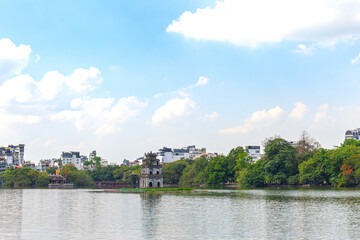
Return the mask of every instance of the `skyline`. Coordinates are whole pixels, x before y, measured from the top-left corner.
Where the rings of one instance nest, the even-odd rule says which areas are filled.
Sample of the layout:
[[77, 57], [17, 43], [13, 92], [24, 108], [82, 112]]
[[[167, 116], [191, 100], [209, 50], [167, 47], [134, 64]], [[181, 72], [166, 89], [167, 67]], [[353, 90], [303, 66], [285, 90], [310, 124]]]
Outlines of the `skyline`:
[[18, 3], [11, 1], [2, 1], [0, 11], [0, 127], [1, 132], [0, 145], [24, 143], [26, 147], [26, 159], [35, 162], [65, 151], [78, 151], [85, 153], [95, 150], [110, 162], [120, 163], [124, 159], [134, 159], [146, 152], [157, 150], [165, 146], [175, 148], [191, 145], [206, 147], [209, 152], [227, 153], [236, 146], [260, 145], [265, 138], [277, 135], [289, 140], [297, 140], [304, 129], [326, 149], [343, 142], [346, 130], [359, 127], [360, 104], [356, 102], [356, 93], [360, 87], [359, 76], [360, 45], [358, 39], [360, 32], [360, 1], [345, 1], [340, 3], [332, 1], [286, 1], [276, 0], [236, 1], [232, 0], [218, 1], [201, 0], [193, 1], [138, 1], [134, 2], [118, 1], [77, 1], [39, 1], [32, 3]]

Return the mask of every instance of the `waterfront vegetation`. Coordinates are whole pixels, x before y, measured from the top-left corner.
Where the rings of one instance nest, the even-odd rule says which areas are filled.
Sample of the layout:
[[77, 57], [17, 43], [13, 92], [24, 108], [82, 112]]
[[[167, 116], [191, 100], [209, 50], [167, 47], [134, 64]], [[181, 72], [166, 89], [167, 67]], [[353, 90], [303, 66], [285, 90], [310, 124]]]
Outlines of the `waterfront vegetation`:
[[192, 188], [184, 187], [181, 187], [177, 188], [148, 188], [144, 189], [134, 188], [128, 188], [113, 190], [108, 190], [106, 191], [113, 192], [120, 192], [129, 193], [127, 192], [134, 193], [143, 193], [141, 192], [148, 193], [159, 193], [164, 192], [169, 193], [169, 192], [173, 193], [188, 192], [194, 191], [194, 189]]
[[231, 150], [227, 156], [219, 156], [209, 159], [201, 158], [194, 161], [190, 160], [183, 160], [163, 165], [164, 183], [172, 184], [177, 183], [181, 186], [196, 186], [200, 185], [215, 186], [219, 186], [229, 183], [237, 184], [242, 187], [262, 187], [272, 185], [315, 185], [343, 187], [352, 187], [360, 184], [360, 141], [354, 140], [347, 140], [340, 146], [330, 149], [321, 148], [320, 145], [305, 132], [303, 132], [296, 147], [278, 136], [264, 140], [264, 155], [260, 160], [253, 162], [252, 158], [246, 153], [242, 147], [238, 147]]
[[4, 182], [4, 186], [9, 187], [39, 187], [48, 186], [50, 178], [46, 172], [40, 172], [36, 170], [34, 170], [30, 168], [15, 168], [11, 167], [5, 171], [0, 174], [0, 181]]
[[[164, 184], [176, 186], [206, 186], [215, 187], [227, 184], [234, 184], [244, 187], [261, 187], [273, 185], [315, 185], [343, 187], [352, 187], [360, 184], [360, 141], [351, 139], [346, 141], [340, 146], [329, 149], [321, 148], [319, 144], [304, 131], [295, 147], [287, 141], [278, 136], [264, 140], [264, 156], [259, 160], [255, 162], [241, 146], [231, 150], [228, 155], [221, 155], [210, 158], [201, 157], [195, 160], [186, 159], [164, 164], [162, 169], [164, 178]], [[70, 165], [61, 166], [60, 175], [65, 176], [67, 181], [72, 183], [77, 187], [83, 187], [92, 186], [93, 181], [117, 181], [137, 186], [139, 181], [141, 165], [131, 166], [100, 166], [96, 160], [86, 164], [94, 169], [81, 171]], [[15, 168], [11, 167], [0, 174], [0, 181], [7, 187], [37, 187], [48, 186], [50, 179], [49, 174], [55, 174], [57, 169], [52, 167], [45, 172], [39, 172], [30, 168]]]

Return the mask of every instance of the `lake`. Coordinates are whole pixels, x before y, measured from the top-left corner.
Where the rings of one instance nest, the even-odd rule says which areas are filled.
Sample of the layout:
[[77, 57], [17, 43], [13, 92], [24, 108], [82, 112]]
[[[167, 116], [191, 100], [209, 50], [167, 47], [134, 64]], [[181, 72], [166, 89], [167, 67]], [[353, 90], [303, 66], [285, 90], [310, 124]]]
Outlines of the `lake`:
[[186, 194], [150, 194], [108, 193], [101, 190], [77, 189], [0, 189], [0, 239], [341, 239], [360, 239], [360, 191], [356, 190], [210, 190], [206, 193]]

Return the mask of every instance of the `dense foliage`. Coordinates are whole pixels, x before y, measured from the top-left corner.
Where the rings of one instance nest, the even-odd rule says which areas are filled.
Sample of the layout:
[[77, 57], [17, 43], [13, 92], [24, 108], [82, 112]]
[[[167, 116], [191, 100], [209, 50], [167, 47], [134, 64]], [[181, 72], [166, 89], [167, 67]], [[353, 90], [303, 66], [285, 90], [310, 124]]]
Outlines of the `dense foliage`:
[[244, 187], [260, 187], [268, 185], [295, 185], [299, 184], [322, 185], [328, 185], [344, 187], [360, 185], [360, 141], [354, 140], [347, 140], [339, 147], [332, 149], [326, 149], [320, 148], [320, 145], [305, 132], [303, 132], [296, 146], [291, 145], [289, 142], [279, 137], [270, 138], [264, 141], [264, 156], [259, 160], [254, 163], [252, 159], [242, 147], [238, 147], [231, 150], [227, 156], [219, 156], [212, 158], [201, 158], [193, 161], [187, 160], [183, 160], [171, 163], [165, 164], [164, 169], [169, 169], [168, 173], [175, 176], [168, 176], [163, 183], [178, 183], [183, 186], [200, 185], [216, 186], [227, 183], [237, 183]]
[[136, 165], [136, 166], [129, 167], [125, 166], [99, 166], [97, 167], [93, 170], [88, 170], [84, 171], [94, 180], [92, 181], [118, 181], [128, 183], [135, 185], [139, 182], [140, 170], [141, 166], [140, 165]]
[[[236, 183], [244, 187], [260, 187], [268, 185], [295, 185], [299, 184], [322, 185], [328, 185], [344, 187], [360, 185], [360, 141], [354, 140], [347, 140], [340, 146], [333, 149], [324, 149], [304, 132], [295, 146], [280, 137], [273, 137], [264, 141], [264, 156], [259, 160], [255, 162], [242, 147], [233, 148], [227, 156], [221, 155], [211, 158], [201, 157], [195, 160], [185, 159], [163, 165], [164, 184], [171, 184], [183, 186], [197, 186], [202, 185], [217, 186], [229, 183]], [[118, 181], [128, 183], [136, 186], [139, 182], [141, 165], [131, 167], [123, 166], [100, 166], [97, 158], [93, 162], [89, 162], [90, 167], [93, 163], [95, 168], [85, 171], [81, 171], [70, 165], [62, 166], [60, 174], [79, 187], [92, 185], [93, 181]], [[49, 182], [48, 173], [54, 174], [57, 168], [49, 168], [46, 173], [27, 168], [10, 168], [0, 174], [0, 180], [10, 187], [37, 186], [47, 186]]]
[[34, 170], [30, 168], [10, 168], [0, 174], [0, 178], [3, 183], [4, 181], [4, 185], [8, 187], [27, 187], [44, 186], [48, 186], [49, 182], [49, 177], [47, 173]]
[[65, 176], [67, 181], [67, 182], [72, 183], [75, 185], [73, 186], [79, 187], [92, 186], [93, 182], [92, 178], [87, 174], [83, 171], [78, 170], [75, 166], [68, 164], [70, 165], [66, 165], [61, 168], [60, 175]]

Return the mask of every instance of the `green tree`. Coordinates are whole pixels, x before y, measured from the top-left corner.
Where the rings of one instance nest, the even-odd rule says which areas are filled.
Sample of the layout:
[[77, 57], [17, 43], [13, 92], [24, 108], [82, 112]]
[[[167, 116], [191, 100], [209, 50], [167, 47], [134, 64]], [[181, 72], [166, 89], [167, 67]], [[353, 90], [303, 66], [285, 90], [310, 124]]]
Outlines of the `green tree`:
[[230, 182], [234, 181], [235, 173], [236, 159], [235, 154], [231, 156], [218, 156], [210, 160], [210, 161], [205, 170], [207, 177], [208, 177], [207, 184], [211, 186], [217, 186], [221, 184], [225, 184], [225, 183], [230, 181]]
[[70, 164], [64, 165], [60, 172], [60, 175], [65, 176], [66, 176], [67, 183], [68, 182], [73, 183], [75, 186], [80, 187], [90, 186], [93, 184], [93, 180], [92, 179], [85, 171], [81, 171], [79, 170], [74, 166]]
[[164, 183], [167, 184], [178, 184], [183, 173], [183, 170], [188, 166], [188, 162], [184, 160], [180, 160], [173, 162], [164, 164], [162, 167], [162, 171], [164, 179]]
[[46, 172], [49, 174], [55, 175], [56, 173], [57, 168], [55, 167], [48, 167], [50, 168], [46, 169]]
[[327, 151], [324, 149], [319, 149], [314, 156], [306, 161], [303, 162], [298, 166], [299, 170], [299, 182], [303, 184], [321, 184], [328, 183], [330, 177], [327, 171], [326, 170], [326, 166], [329, 162]]
[[352, 146], [360, 147], [360, 140], [350, 139], [346, 139], [348, 140], [345, 140], [343, 144], [342, 143], [341, 147]]
[[263, 187], [265, 184], [265, 178], [264, 163], [264, 159], [261, 159], [250, 165], [245, 169], [243, 178], [241, 180], [240, 184], [244, 187]]
[[183, 171], [182, 176], [181, 176], [179, 181], [179, 185], [184, 186], [198, 186], [207, 182], [207, 176], [205, 171], [209, 161], [208, 159], [204, 157], [200, 157], [200, 158], [193, 161], [188, 161], [188, 164]]
[[265, 182], [272, 184], [287, 184], [287, 179], [291, 176], [296, 175], [298, 171], [296, 159], [296, 149], [287, 141], [281, 138], [274, 138], [276, 139], [269, 140], [265, 146], [264, 171], [265, 169]]

